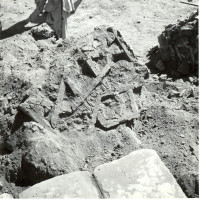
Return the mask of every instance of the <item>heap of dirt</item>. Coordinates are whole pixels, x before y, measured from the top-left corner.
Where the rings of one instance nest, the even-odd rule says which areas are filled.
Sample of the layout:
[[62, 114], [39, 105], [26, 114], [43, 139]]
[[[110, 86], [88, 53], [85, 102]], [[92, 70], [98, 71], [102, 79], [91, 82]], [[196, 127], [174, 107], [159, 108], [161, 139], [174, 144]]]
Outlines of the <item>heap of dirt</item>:
[[151, 67], [156, 69], [163, 73], [167, 73], [176, 78], [183, 76], [194, 75], [198, 76], [198, 18], [198, 12], [194, 12], [196, 13], [191, 14], [189, 18], [185, 19], [184, 21], [180, 21], [176, 24], [171, 24], [165, 27], [165, 29], [159, 37], [158, 36], [159, 48], [158, 46], [152, 49], [150, 53], [154, 58], [152, 64], [151, 62]]
[[[2, 180], [5, 185], [10, 184], [8, 187], [3, 187], [2, 192], [8, 192], [16, 196], [22, 188], [29, 186], [58, 175], [67, 173], [78, 170], [84, 170], [91, 171], [97, 166], [121, 157], [141, 147], [141, 143], [131, 128], [132, 121], [139, 116], [140, 105], [137, 105], [136, 100], [140, 89], [145, 78], [148, 78], [148, 72], [146, 68], [138, 64], [133, 53], [123, 39], [119, 32], [112, 28], [99, 27], [94, 32], [79, 40], [72, 42], [70, 46], [67, 42], [61, 44], [53, 50], [54, 56], [46, 73], [43, 74], [44, 81], [38, 85], [33, 82], [28, 82], [22, 77], [11, 76], [9, 80], [7, 76], [1, 83], [4, 89], [1, 93], [2, 110], [1, 111], [1, 134], [3, 138], [4, 150], [9, 152], [1, 157], [1, 164], [2, 168], [1, 172]], [[44, 55], [41, 53], [37, 55], [37, 62], [43, 63]], [[18, 68], [17, 63], [14, 63], [14, 67]], [[43, 48], [42, 52], [49, 51]], [[14, 183], [16, 187], [12, 187]]]

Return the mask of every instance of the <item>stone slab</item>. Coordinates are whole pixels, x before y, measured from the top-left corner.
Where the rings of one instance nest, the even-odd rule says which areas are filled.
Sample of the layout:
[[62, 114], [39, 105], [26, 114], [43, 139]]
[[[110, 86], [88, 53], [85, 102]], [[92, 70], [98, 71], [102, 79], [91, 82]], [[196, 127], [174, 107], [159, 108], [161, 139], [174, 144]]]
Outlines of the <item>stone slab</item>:
[[0, 195], [0, 199], [13, 199], [12, 195], [11, 195], [7, 193], [4, 193]]
[[132, 89], [128, 89], [130, 90], [121, 92], [116, 93], [116, 92], [111, 93], [109, 92], [101, 97], [101, 101], [99, 105], [99, 112], [97, 117], [100, 124], [105, 128], [110, 128], [115, 126], [126, 121], [132, 120], [133, 119], [138, 118], [139, 114], [138, 109], [133, 91]]
[[61, 199], [66, 198], [73, 198], [96, 199], [100, 198], [99, 190], [96, 186], [95, 182], [92, 177], [92, 175], [88, 172], [78, 171], [69, 174], [58, 176], [54, 178], [47, 180], [33, 186], [19, 194], [19, 198], [25, 199], [34, 198], [41, 198], [46, 199], [46, 198], [50, 199], [57, 198]]
[[177, 183], [175, 179], [168, 169], [161, 160], [158, 155], [154, 150], [146, 149], [135, 151], [128, 155], [118, 160], [113, 161], [113, 162], [101, 165], [94, 169], [94, 174], [98, 184], [105, 199], [106, 198], [163, 198], [184, 198], [186, 197], [180, 187]]

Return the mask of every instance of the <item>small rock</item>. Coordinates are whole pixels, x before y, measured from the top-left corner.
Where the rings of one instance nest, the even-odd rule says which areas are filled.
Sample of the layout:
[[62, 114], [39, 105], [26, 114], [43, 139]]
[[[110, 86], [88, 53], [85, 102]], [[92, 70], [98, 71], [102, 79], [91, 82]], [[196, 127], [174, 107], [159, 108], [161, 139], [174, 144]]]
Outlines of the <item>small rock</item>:
[[0, 195], [0, 199], [13, 199], [12, 195], [11, 195], [7, 193], [4, 193]]
[[144, 79], [148, 79], [149, 77], [150, 72], [149, 71], [147, 67], [145, 66], [138, 66], [140, 67], [136, 67], [135, 69], [137, 73], [141, 74], [144, 78]]
[[185, 151], [183, 155], [185, 156], [183, 157], [185, 157], [189, 156], [188, 155]]
[[159, 143], [163, 144], [166, 142], [162, 141]]
[[182, 62], [178, 68], [177, 71], [185, 75], [189, 74], [190, 72], [190, 68], [189, 64], [185, 61], [186, 62]]
[[95, 40], [94, 40], [92, 45], [95, 49], [101, 45], [101, 43], [99, 41]]
[[85, 46], [80, 49], [84, 52], [87, 51], [94, 51], [94, 48], [90, 46]]
[[31, 33], [36, 36], [47, 38], [49, 38], [53, 36], [54, 35], [54, 31], [45, 23], [43, 24], [42, 24], [38, 26], [34, 27], [31, 29]]
[[8, 106], [8, 99], [4, 97], [2, 98], [0, 98], [0, 108], [6, 109]]
[[[0, 52], [0, 61], [3, 60], [3, 54], [4, 53]], [[1, 38], [1, 34], [0, 36]]]
[[162, 74], [159, 78], [160, 81], [166, 81], [167, 79], [167, 75], [166, 74]]
[[9, 101], [12, 100], [12, 96], [10, 95], [8, 96], [7, 97], [7, 98]]
[[52, 44], [56, 44], [56, 38], [52, 37], [51, 42]]
[[194, 81], [194, 78], [192, 77], [188, 77], [188, 81], [191, 83], [195, 82]]
[[157, 75], [153, 75], [152, 77], [153, 79], [158, 80], [158, 76]]
[[163, 158], [165, 158], [169, 157], [166, 153], [165, 155], [164, 153]]
[[115, 156], [115, 153], [111, 153], [111, 156]]
[[187, 142], [184, 141], [182, 141], [181, 144], [183, 145]]
[[168, 82], [172, 82], [174, 80], [170, 77], [168, 77], [167, 80]]
[[162, 137], [166, 134], [162, 133], [161, 132], [160, 137]]
[[181, 134], [180, 136], [181, 138], [185, 138], [185, 135]]
[[136, 133], [131, 129], [127, 127], [124, 127], [122, 132], [126, 135], [130, 137], [130, 138], [136, 146], [140, 146], [142, 144], [141, 140], [138, 139]]
[[160, 71], [164, 71], [165, 69], [164, 62], [163, 64], [162, 60], [158, 60], [156, 64], [156, 68]]
[[3, 186], [2, 182], [0, 180], [0, 190], [2, 190]]
[[63, 45], [63, 39], [61, 38], [58, 40], [57, 40], [56, 44], [57, 42], [57, 47], [62, 47]]
[[173, 97], [180, 97], [180, 92], [173, 90], [171, 90], [168, 95], [168, 97], [169, 99]]

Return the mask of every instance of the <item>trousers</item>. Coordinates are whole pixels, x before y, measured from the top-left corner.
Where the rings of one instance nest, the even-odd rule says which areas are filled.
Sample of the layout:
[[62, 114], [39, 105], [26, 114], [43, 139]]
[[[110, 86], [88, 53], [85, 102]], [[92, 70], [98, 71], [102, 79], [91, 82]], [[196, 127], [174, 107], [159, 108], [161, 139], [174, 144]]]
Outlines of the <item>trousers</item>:
[[33, 19], [38, 15], [43, 12], [46, 12], [47, 14], [46, 18], [46, 22], [55, 32], [58, 38], [61, 38], [66, 39], [67, 33], [67, 19], [69, 14], [75, 10], [73, 1], [71, 0], [37, 0], [37, 4], [36, 2], [37, 7], [36, 9], [30, 16], [30, 21], [34, 21], [32, 20]]

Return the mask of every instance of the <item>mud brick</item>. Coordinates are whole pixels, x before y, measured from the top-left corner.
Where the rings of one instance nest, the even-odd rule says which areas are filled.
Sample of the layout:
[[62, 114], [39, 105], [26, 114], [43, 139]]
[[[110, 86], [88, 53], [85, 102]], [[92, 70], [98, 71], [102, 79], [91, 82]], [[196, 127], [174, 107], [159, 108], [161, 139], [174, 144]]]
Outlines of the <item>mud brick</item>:
[[70, 114], [72, 111], [70, 104], [70, 102], [68, 101], [62, 101], [60, 104], [60, 109], [61, 107], [60, 112], [62, 114]]
[[1, 97], [0, 100], [0, 109], [6, 109], [8, 106], [8, 99], [4, 97]]
[[36, 90], [35, 92], [34, 89], [30, 89], [26, 94], [27, 98], [24, 102], [19, 105], [20, 110], [21, 110], [36, 122], [40, 124], [45, 128], [47, 128], [52, 131], [51, 127], [49, 123], [44, 117], [45, 114], [50, 112], [49, 111], [52, 109], [53, 105], [53, 102], [52, 102], [41, 93]]
[[109, 50], [111, 54], [118, 55], [122, 53], [122, 52], [119, 47], [119, 46], [114, 43], [114, 44], [111, 45]]
[[116, 38], [114, 34], [111, 32], [107, 32], [107, 42], [109, 47], [113, 42], [114, 42]]
[[68, 86], [72, 92], [74, 96], [80, 96], [81, 92], [80, 92], [78, 87], [76, 85], [75, 81], [72, 79], [68, 77], [64, 80], [66, 86]]
[[139, 117], [139, 114], [138, 107], [136, 103], [135, 97], [133, 93], [133, 90], [131, 89], [129, 89], [128, 92], [131, 103], [131, 108], [133, 112], [135, 115], [135, 117]]
[[186, 62], [182, 62], [179, 66], [177, 70], [179, 72], [186, 75], [190, 73], [190, 67], [188, 63]]
[[87, 67], [88, 67], [90, 71], [94, 74], [95, 77], [97, 77], [99, 73], [99, 69], [96, 63], [90, 59], [86, 60]]
[[118, 38], [118, 34], [116, 30], [112, 29], [112, 31], [116, 38], [118, 44], [123, 50], [130, 62], [133, 62], [134, 60], [130, 54], [130, 53], [127, 48], [125, 44], [122, 42], [121, 41], [119, 37]]
[[[138, 107], [137, 106], [133, 92], [133, 89], [128, 89], [124, 90], [124, 88], [121, 88], [120, 91], [112, 93], [110, 91], [105, 95], [101, 97], [101, 101], [105, 102], [101, 104], [100, 104], [98, 116], [97, 117], [100, 124], [105, 128], [110, 128], [115, 126], [126, 121], [128, 121], [139, 117]], [[129, 101], [126, 101], [127, 98], [129, 98]], [[112, 105], [110, 108], [110, 104]]]
[[100, 54], [99, 51], [93, 51], [91, 54], [91, 58], [94, 59], [99, 59], [100, 58]]
[[94, 48], [91, 46], [85, 46], [80, 49], [84, 52], [89, 51], [94, 51]]
[[82, 94], [81, 98], [77, 99], [72, 106], [72, 109], [74, 113], [79, 107], [80, 106], [81, 106], [86, 99], [97, 86], [107, 74], [110, 70], [111, 69], [111, 65], [113, 65], [113, 63], [110, 63], [104, 67], [100, 73], [98, 77], [95, 78], [87, 88], [87, 89], [83, 95]]
[[21, 110], [26, 114], [32, 119], [36, 122], [40, 124], [45, 128], [51, 131], [52, 132], [54, 132], [49, 123], [48, 124], [48, 120], [47, 122], [44, 117], [43, 117], [36, 111], [32, 108], [32, 106], [27, 103], [23, 103], [19, 105], [20, 110]]

